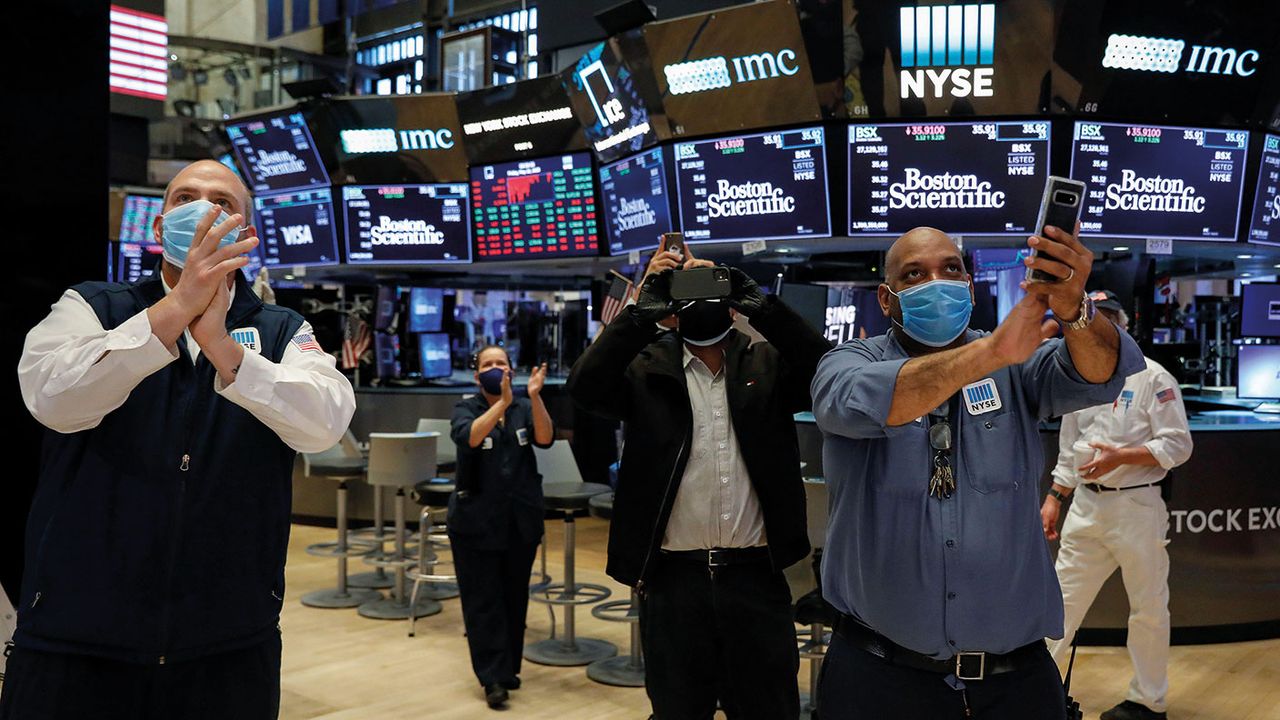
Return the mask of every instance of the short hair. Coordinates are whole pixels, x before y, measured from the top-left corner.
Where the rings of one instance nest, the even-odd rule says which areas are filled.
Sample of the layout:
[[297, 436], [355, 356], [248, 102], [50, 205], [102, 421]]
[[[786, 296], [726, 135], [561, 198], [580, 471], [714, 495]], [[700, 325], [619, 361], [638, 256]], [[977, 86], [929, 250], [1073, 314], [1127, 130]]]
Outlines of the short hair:
[[509, 352], [506, 347], [495, 343], [490, 343], [484, 345], [475, 352], [472, 359], [472, 364], [474, 368], [479, 369], [479, 360], [483, 353], [492, 349], [497, 349], [503, 351], [507, 361], [508, 366], [514, 368], [513, 362]]

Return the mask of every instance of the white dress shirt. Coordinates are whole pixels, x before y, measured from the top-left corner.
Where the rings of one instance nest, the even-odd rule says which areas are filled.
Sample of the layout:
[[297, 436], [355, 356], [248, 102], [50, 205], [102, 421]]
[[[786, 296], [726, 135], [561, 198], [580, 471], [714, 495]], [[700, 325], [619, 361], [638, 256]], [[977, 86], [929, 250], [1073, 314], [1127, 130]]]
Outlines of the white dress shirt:
[[[1128, 377], [1120, 395], [1113, 403], [1085, 409], [1063, 416], [1059, 438], [1060, 449], [1058, 463], [1053, 472], [1053, 480], [1060, 485], [1073, 488], [1083, 481], [1114, 488], [1145, 485], [1160, 481], [1169, 470], [1184, 463], [1191, 456], [1193, 444], [1183, 400], [1176, 380], [1159, 364], [1147, 357], [1145, 369]], [[1158, 466], [1134, 465], [1126, 464], [1096, 478], [1082, 480], [1077, 470], [1080, 466], [1094, 459], [1098, 452], [1089, 443], [1102, 443], [1123, 448], [1145, 447], [1158, 462]]]
[[[78, 293], [69, 289], [52, 307], [50, 314], [28, 333], [18, 368], [20, 388], [27, 408], [38, 421], [57, 432], [72, 433], [96, 427], [107, 414], [123, 405], [132, 391], [145, 378], [179, 357], [178, 351], [169, 349], [153, 334], [145, 309], [112, 330], [105, 330], [93, 309]], [[347, 378], [337, 370], [335, 356], [316, 350], [303, 350], [291, 341], [278, 364], [247, 348], [235, 381], [225, 388], [219, 378], [214, 381], [215, 393], [253, 414], [292, 448], [300, 452], [319, 452], [335, 445], [347, 428], [355, 408], [354, 392]], [[193, 362], [200, 351], [194, 340], [183, 332]], [[314, 333], [310, 325], [304, 321], [294, 337]]]
[[693, 437], [691, 449], [666, 528], [662, 548], [673, 551], [764, 546], [766, 541], [762, 511], [739, 448], [728, 406], [724, 368], [713, 375], [707, 366], [685, 347], [683, 352], [684, 373], [692, 411]]

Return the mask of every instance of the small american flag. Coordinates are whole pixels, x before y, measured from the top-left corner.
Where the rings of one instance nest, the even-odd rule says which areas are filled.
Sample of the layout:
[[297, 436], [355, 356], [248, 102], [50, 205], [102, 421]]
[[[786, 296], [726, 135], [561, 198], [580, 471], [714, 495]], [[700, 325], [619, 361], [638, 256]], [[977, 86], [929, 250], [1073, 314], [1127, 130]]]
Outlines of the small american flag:
[[306, 333], [296, 335], [292, 338], [292, 342], [302, 351], [315, 351], [320, 353], [324, 352], [312, 334]]
[[1174, 390], [1172, 387], [1166, 388], [1156, 393], [1157, 400], [1162, 404], [1173, 400], [1177, 397]]
[[372, 339], [372, 335], [367, 323], [356, 313], [349, 313], [346, 319], [342, 352], [342, 369], [349, 370], [358, 367], [361, 358], [369, 348]]
[[631, 281], [614, 271], [610, 271], [611, 282], [601, 309], [601, 322], [608, 325], [615, 319], [625, 306], [635, 285]]

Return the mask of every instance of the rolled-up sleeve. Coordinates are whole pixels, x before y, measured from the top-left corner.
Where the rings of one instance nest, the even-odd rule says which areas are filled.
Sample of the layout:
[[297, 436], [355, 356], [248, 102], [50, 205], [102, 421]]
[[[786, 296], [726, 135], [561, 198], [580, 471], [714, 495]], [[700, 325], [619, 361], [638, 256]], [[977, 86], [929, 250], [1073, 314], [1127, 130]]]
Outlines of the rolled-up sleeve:
[[1155, 374], [1151, 389], [1150, 421], [1153, 438], [1143, 444], [1162, 468], [1168, 471], [1186, 462], [1192, 454], [1193, 443], [1182, 395], [1174, 378], [1165, 371]]
[[[296, 343], [290, 342], [278, 364], [257, 353], [246, 351], [234, 384], [224, 387], [219, 379], [215, 381], [215, 391], [224, 398], [247, 410], [276, 433], [287, 445], [300, 452], [320, 452], [335, 445], [347, 429], [355, 409], [354, 391], [348, 379], [338, 370], [334, 356], [315, 349], [301, 350]], [[313, 334], [311, 327], [304, 322], [294, 337]]]
[[823, 432], [856, 439], [887, 437], [904, 430], [906, 426], [892, 427], [886, 423], [892, 405], [898, 373], [909, 359], [877, 360], [873, 349], [860, 340], [855, 340], [838, 347], [823, 356], [819, 363], [811, 385], [814, 415], [818, 426]]
[[1145, 368], [1145, 360], [1136, 342], [1126, 332], [1119, 332], [1118, 360], [1112, 376], [1104, 383], [1090, 383], [1081, 376], [1074, 366], [1067, 343], [1061, 338], [1046, 341], [1039, 346], [1030, 359], [1020, 366], [1020, 376], [1026, 395], [1033, 405], [1037, 404], [1037, 416], [1041, 419], [1058, 416], [1089, 407], [1113, 401], [1124, 387], [1125, 379]]
[[1058, 460], [1052, 472], [1053, 483], [1073, 489], [1079, 485], [1079, 475], [1075, 465], [1074, 444], [1080, 437], [1079, 420], [1075, 413], [1070, 413], [1062, 417], [1059, 433], [1059, 451]]
[[177, 358], [152, 332], [146, 311], [141, 311], [112, 330], [105, 329], [91, 307], [76, 291], [68, 290], [52, 307], [50, 314], [27, 334], [18, 367], [19, 384], [25, 405], [38, 421], [57, 432], [72, 433], [96, 427], [106, 415], [121, 406], [140, 382]]
[[470, 453], [475, 451], [470, 442], [471, 427], [477, 415], [471, 403], [464, 400], [455, 405], [451, 419], [451, 436], [459, 453]]

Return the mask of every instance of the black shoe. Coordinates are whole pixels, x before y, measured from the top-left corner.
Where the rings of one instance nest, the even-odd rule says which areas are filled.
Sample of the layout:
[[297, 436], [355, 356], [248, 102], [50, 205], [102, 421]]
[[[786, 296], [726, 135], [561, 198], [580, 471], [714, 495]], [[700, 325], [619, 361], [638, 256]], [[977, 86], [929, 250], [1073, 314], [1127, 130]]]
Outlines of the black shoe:
[[498, 684], [492, 684], [485, 687], [485, 699], [489, 707], [493, 709], [503, 708], [509, 697], [507, 689]]
[[499, 683], [502, 687], [508, 690], [518, 690], [521, 686], [521, 681], [518, 676], [508, 680], [506, 680]]
[[1100, 720], [1166, 720], [1168, 715], [1164, 712], [1156, 712], [1139, 703], [1126, 700], [1101, 714]]

